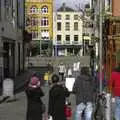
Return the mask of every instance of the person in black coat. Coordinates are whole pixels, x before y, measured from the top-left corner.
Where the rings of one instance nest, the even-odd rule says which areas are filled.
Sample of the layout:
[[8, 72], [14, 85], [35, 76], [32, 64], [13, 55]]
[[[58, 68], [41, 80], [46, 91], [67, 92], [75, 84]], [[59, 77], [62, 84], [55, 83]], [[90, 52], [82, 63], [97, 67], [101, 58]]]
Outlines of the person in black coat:
[[57, 75], [53, 75], [52, 77], [52, 81], [53, 85], [49, 92], [49, 99], [48, 114], [50, 116], [52, 116], [53, 120], [66, 120], [66, 118], [64, 110], [66, 100], [66, 96], [67, 97], [69, 96], [69, 92], [68, 92], [67, 88], [63, 87], [63, 86], [58, 84], [59, 78]]
[[35, 76], [37, 75], [35, 73], [30, 79], [30, 81], [28, 83], [25, 91], [27, 96], [27, 111], [26, 120], [42, 120], [42, 104], [43, 104], [41, 100], [41, 97], [45, 96], [44, 95], [43, 91], [42, 90], [40, 87], [40, 82], [39, 77]]
[[76, 95], [76, 110], [75, 115], [77, 120], [81, 120], [81, 118], [84, 112], [84, 114], [85, 120], [92, 120], [93, 107], [94, 97], [94, 96], [96, 92], [96, 87], [95, 82], [93, 78], [89, 73], [90, 73], [89, 70], [89, 68], [87, 67], [82, 67], [81, 70], [81, 74], [76, 78], [73, 88], [73, 93], [77, 94]]

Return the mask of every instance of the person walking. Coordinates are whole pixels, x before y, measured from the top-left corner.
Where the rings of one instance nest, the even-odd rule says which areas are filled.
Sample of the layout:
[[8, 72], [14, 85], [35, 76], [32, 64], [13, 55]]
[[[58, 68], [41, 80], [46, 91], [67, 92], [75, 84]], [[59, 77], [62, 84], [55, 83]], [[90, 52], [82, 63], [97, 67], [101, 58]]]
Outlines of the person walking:
[[117, 68], [116, 68], [112, 71], [110, 79], [108, 83], [109, 84], [109, 88], [115, 98], [115, 120], [120, 120], [120, 62]]
[[54, 74], [52, 77], [52, 81], [53, 85], [50, 90], [49, 93], [49, 98], [48, 111], [48, 115], [51, 116], [52, 116], [53, 120], [66, 120], [65, 112], [64, 111], [65, 107], [66, 97], [70, 96], [69, 95], [69, 93], [67, 89], [67, 88], [64, 87], [57, 82], [59, 82], [59, 78], [58, 76]]
[[84, 112], [84, 120], [92, 120], [93, 106], [93, 102], [94, 98], [93, 98], [95, 91], [94, 86], [95, 88], [94, 83], [94, 81], [90, 75], [89, 72], [89, 68], [87, 67], [82, 67], [81, 70], [81, 74], [76, 78], [73, 88], [73, 93], [75, 93], [76, 97], [76, 106], [77, 104], [75, 114], [75, 120], [82, 120], [82, 116]]
[[66, 73], [66, 69], [64, 64], [62, 63], [60, 63], [59, 67], [59, 71], [60, 81], [64, 81], [64, 77]]
[[25, 93], [26, 91], [27, 101], [27, 107], [26, 120], [42, 120], [43, 106], [43, 104], [41, 98], [42, 96], [43, 98], [44, 94], [40, 86], [40, 80], [38, 76], [36, 75], [38, 74], [33, 74], [31, 78], [30, 76], [30, 79], [27, 84], [26, 86]]

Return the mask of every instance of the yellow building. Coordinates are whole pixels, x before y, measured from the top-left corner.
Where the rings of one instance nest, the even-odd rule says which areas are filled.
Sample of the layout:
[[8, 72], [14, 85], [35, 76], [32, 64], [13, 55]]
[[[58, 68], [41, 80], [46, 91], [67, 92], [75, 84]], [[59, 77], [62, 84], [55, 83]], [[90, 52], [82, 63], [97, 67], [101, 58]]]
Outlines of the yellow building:
[[48, 45], [49, 47], [48, 43], [51, 43], [53, 38], [53, 0], [26, 0], [25, 6], [26, 10], [25, 8], [26, 22], [26, 30], [31, 33], [32, 33], [32, 40], [37, 42], [40, 43], [40, 52], [41, 54], [43, 50], [45, 53], [47, 49], [48, 51]]

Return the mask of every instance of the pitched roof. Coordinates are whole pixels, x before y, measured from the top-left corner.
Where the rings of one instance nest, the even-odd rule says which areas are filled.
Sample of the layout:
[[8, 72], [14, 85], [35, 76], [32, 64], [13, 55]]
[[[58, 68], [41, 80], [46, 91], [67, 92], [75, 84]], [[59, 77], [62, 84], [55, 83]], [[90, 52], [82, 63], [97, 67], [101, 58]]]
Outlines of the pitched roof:
[[64, 2], [63, 5], [56, 11], [61, 12], [74, 12], [75, 10], [69, 7], [68, 8]]

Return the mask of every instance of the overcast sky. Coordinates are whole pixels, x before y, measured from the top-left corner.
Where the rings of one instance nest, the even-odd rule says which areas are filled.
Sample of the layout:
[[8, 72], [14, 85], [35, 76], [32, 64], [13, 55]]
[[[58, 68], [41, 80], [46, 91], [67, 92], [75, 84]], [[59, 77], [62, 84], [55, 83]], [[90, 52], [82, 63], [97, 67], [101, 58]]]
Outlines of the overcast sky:
[[80, 7], [83, 8], [84, 8], [84, 4], [89, 3], [90, 0], [54, 0], [54, 8], [55, 10], [59, 8], [62, 4], [64, 2], [65, 2], [67, 6], [74, 8], [76, 8], [76, 4], [78, 7], [80, 3]]

